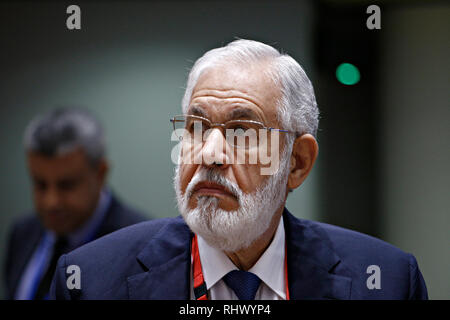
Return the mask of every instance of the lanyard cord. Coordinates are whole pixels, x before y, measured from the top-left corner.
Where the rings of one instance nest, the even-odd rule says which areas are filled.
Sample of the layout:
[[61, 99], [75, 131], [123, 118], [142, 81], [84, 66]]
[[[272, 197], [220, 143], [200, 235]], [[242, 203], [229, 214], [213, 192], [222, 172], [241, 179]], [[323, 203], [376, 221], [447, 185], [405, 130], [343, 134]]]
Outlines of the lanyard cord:
[[[194, 235], [192, 242], [192, 249], [191, 251], [193, 267], [194, 289], [194, 295], [196, 300], [208, 300], [207, 293], [207, 289], [206, 284], [204, 280], [201, 263], [198, 247], [197, 235]], [[287, 262], [287, 250], [285, 245], [285, 272], [286, 294], [286, 300], [290, 300], [289, 291], [288, 281]]]

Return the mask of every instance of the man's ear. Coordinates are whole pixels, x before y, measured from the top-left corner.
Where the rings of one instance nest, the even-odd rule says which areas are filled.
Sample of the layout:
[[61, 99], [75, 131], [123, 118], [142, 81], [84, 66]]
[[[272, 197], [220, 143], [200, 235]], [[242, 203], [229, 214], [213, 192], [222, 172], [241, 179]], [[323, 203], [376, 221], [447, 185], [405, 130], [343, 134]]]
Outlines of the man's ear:
[[300, 186], [306, 178], [312, 169], [318, 154], [318, 145], [316, 139], [310, 134], [304, 134], [304, 135], [297, 137], [294, 143], [291, 156], [290, 163], [290, 172], [288, 178], [288, 189], [294, 189]]
[[105, 184], [107, 175], [109, 170], [109, 165], [106, 159], [101, 159], [96, 170], [97, 170], [97, 176], [98, 180], [102, 186]]

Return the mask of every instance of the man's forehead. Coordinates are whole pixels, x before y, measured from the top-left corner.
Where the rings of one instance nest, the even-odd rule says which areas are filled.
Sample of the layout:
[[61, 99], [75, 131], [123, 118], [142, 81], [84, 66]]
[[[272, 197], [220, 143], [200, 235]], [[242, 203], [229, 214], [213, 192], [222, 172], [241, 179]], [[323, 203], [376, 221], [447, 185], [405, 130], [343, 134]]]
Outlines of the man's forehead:
[[[227, 120], [235, 119], [233, 120], [240, 119], [244, 119], [251, 120], [260, 121], [262, 120], [258, 114], [258, 113], [251, 109], [245, 106], [235, 105], [233, 109], [225, 114]], [[200, 105], [193, 105], [189, 107], [187, 114], [194, 115], [210, 119], [210, 113], [204, 108]]]
[[225, 63], [207, 68], [200, 76], [197, 83], [196, 88], [215, 88], [221, 90], [236, 90], [245, 92], [251, 94], [261, 91], [260, 93], [264, 92], [267, 90], [277, 90], [277, 87], [267, 71], [271, 68], [268, 63], [254, 63], [249, 65], [225, 64]]
[[28, 152], [27, 155], [29, 164], [34, 168], [39, 169], [44, 169], [48, 168], [56, 171], [59, 167], [62, 170], [71, 170], [75, 168], [83, 168], [88, 166], [88, 160], [85, 152], [80, 148], [74, 148], [76, 149], [65, 152], [61, 154], [54, 155], [50, 155], [42, 154], [38, 152]]
[[[227, 102], [234, 104], [233, 111], [234, 118], [252, 118], [259, 113], [252, 110], [252, 104], [260, 109], [267, 117], [271, 118], [276, 112], [276, 108], [279, 97], [281, 93], [279, 88], [268, 75], [263, 68], [268, 67], [263, 64], [256, 64], [252, 66], [237, 66], [232, 64], [227, 66], [221, 65], [213, 67], [205, 71], [200, 77], [193, 91], [191, 99], [191, 104], [188, 113], [199, 112], [195, 115], [206, 116], [201, 114], [203, 108], [192, 108], [200, 101], [204, 102], [206, 97], [214, 97], [218, 101], [228, 99]], [[243, 103], [239, 107], [239, 98]]]

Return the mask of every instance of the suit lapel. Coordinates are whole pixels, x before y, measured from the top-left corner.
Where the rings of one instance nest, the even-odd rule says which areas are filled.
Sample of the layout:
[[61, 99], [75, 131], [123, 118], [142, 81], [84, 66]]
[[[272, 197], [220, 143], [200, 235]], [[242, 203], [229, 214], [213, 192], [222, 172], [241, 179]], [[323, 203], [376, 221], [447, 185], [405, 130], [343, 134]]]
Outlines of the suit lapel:
[[191, 261], [190, 246], [192, 234], [187, 226], [180, 217], [173, 219], [163, 227], [158, 232], [137, 256], [137, 260], [144, 272], [132, 276], [127, 279], [128, 284], [129, 298], [133, 300], [150, 299], [168, 299], [173, 300], [182, 299], [186, 300], [190, 298], [190, 267]]
[[287, 249], [289, 290], [291, 299], [347, 299], [350, 297], [351, 283], [351, 279], [343, 276], [331, 273], [340, 262], [340, 259], [335, 252], [329, 239], [324, 232], [319, 226], [308, 221], [297, 219], [285, 208], [283, 215], [286, 233]]
[[21, 279], [30, 260], [34, 252], [39, 245], [40, 241], [41, 241], [45, 231], [38, 219], [33, 218], [32, 222], [29, 223], [29, 227], [24, 232], [19, 235], [19, 239], [16, 238], [11, 241], [15, 241], [14, 255], [17, 255], [11, 267], [9, 268], [11, 273], [8, 277], [10, 291], [11, 296], [10, 299], [13, 299], [15, 294], [17, 293], [18, 286], [20, 285]]
[[[333, 248], [331, 242], [320, 227], [308, 221], [297, 219], [286, 208], [283, 215], [286, 232], [289, 288], [291, 299], [350, 299], [351, 278], [332, 273], [340, 261]], [[133, 300], [154, 299], [186, 300], [190, 299], [190, 271], [191, 259], [190, 250], [191, 240], [193, 235], [180, 216], [163, 226], [138, 255], [137, 261], [144, 272], [131, 276], [127, 278], [129, 298]]]

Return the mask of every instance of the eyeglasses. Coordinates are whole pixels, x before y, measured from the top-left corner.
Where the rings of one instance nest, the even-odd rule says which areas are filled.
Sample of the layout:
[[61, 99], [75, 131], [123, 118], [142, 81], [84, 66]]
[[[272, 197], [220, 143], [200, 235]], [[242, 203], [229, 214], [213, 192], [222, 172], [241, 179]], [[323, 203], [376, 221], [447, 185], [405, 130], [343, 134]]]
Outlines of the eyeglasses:
[[177, 115], [170, 119], [176, 136], [182, 141], [199, 143], [199, 142], [203, 143], [212, 131], [213, 128], [222, 128], [225, 132], [225, 138], [229, 145], [235, 147], [249, 149], [258, 146], [261, 140], [265, 138], [264, 134], [268, 132], [274, 131], [286, 133], [294, 133], [294, 132], [287, 130], [269, 127], [258, 121], [250, 120], [231, 120], [224, 123], [212, 123], [209, 119], [198, 116], [190, 115]]

